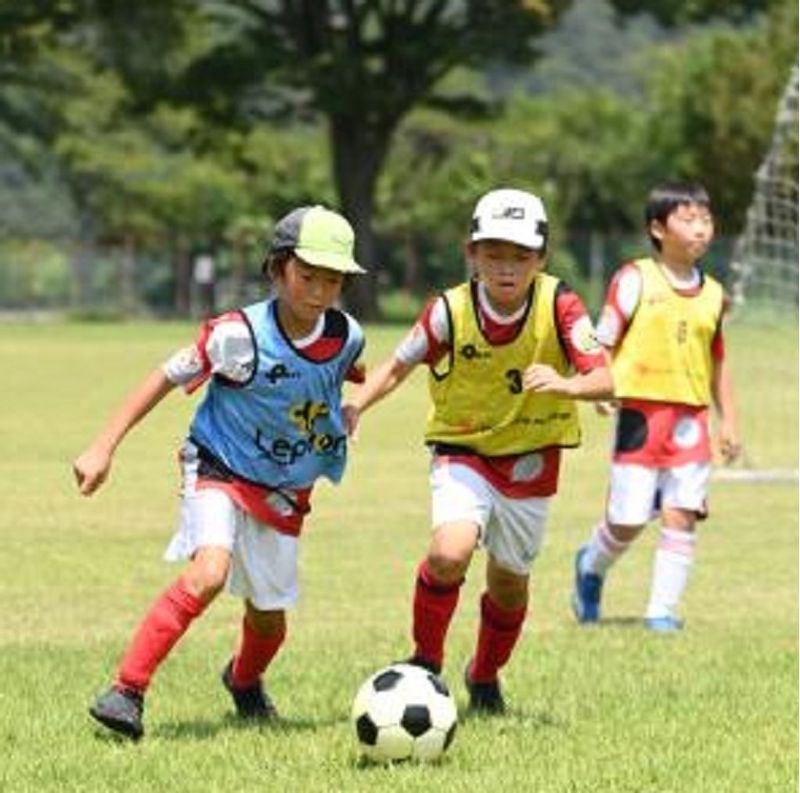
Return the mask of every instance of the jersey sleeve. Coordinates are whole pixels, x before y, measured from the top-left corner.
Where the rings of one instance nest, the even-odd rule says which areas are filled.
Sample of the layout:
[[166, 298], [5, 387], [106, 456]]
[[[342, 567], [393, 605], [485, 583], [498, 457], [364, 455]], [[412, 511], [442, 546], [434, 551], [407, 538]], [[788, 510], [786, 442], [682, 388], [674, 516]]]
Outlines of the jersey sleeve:
[[366, 376], [366, 365], [362, 360], [362, 356], [366, 345], [366, 341], [364, 337], [363, 331], [355, 321], [351, 320], [357, 330], [359, 339], [359, 345], [345, 374], [345, 381], [357, 384], [361, 384], [365, 382]]
[[394, 357], [401, 362], [408, 365], [416, 365], [422, 363], [433, 366], [450, 350], [450, 325], [444, 298], [440, 296], [430, 301], [425, 307], [414, 325], [394, 352]]
[[183, 387], [187, 393], [192, 393], [216, 373], [236, 383], [244, 383], [251, 377], [255, 360], [255, 349], [250, 327], [240, 312], [230, 312], [208, 320], [201, 325], [194, 345], [178, 351], [162, 365], [162, 370], [170, 381]]
[[561, 281], [556, 292], [555, 316], [558, 333], [570, 362], [578, 372], [584, 373], [606, 366], [605, 358], [602, 349], [595, 336], [595, 329], [580, 297]]
[[613, 349], [618, 346], [623, 337], [638, 306], [642, 289], [642, 281], [639, 269], [634, 264], [628, 263], [619, 268], [612, 278], [607, 291], [605, 303], [601, 312], [596, 331], [596, 338], [603, 347]]
[[712, 359], [717, 363], [721, 363], [725, 358], [724, 326], [731, 306], [730, 298], [726, 296], [723, 300], [723, 304], [721, 316], [714, 336], [711, 345], [711, 351]]

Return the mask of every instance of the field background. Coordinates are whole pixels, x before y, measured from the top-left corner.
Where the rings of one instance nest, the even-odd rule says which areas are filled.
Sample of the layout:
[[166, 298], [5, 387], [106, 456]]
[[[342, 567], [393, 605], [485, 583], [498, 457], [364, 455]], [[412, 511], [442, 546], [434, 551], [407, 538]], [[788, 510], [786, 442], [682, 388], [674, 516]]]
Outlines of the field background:
[[[190, 325], [64, 325], [3, 325], [0, 335], [3, 405], [0, 414], [0, 746], [0, 791], [425, 791], [720, 791], [796, 791], [798, 753], [797, 482], [764, 485], [714, 481], [711, 520], [701, 528], [699, 557], [685, 601], [686, 630], [678, 637], [652, 636], [640, 629], [656, 532], [650, 531], [617, 569], [607, 585], [604, 625], [583, 630], [574, 624], [569, 609], [572, 555], [602, 511], [609, 424], [584, 410], [586, 446], [568, 456], [545, 547], [534, 569], [533, 601], [526, 632], [504, 679], [512, 713], [502, 720], [463, 719], [450, 754], [436, 767], [365, 767], [359, 762], [349, 722], [350, 700], [364, 676], [408, 652], [409, 601], [415, 567], [426, 546], [428, 529], [427, 460], [420, 440], [426, 390], [422, 374], [365, 418], [346, 481], [339, 489], [321, 485], [303, 544], [301, 605], [291, 617], [289, 642], [270, 672], [268, 685], [285, 718], [279, 728], [240, 727], [217, 677], [235, 641], [240, 605], [224, 595], [193, 628], [155, 678], [146, 707], [146, 739], [137, 745], [122, 744], [95, 729], [85, 710], [92, 697], [107, 684], [130, 633], [152, 599], [179, 571], [159, 561], [175, 520], [178, 487], [175, 453], [196, 401], [173, 394], [121, 447], [109, 484], [91, 500], [77, 497], [69, 466], [129, 388], [195, 332]], [[747, 437], [781, 467], [797, 466], [797, 336], [794, 321], [779, 331], [733, 327], [728, 335]], [[477, 556], [451, 631], [445, 675], [462, 710], [466, 699], [459, 677], [473, 643], [484, 558]], [[401, 330], [376, 327], [369, 332], [368, 362], [389, 353]]]

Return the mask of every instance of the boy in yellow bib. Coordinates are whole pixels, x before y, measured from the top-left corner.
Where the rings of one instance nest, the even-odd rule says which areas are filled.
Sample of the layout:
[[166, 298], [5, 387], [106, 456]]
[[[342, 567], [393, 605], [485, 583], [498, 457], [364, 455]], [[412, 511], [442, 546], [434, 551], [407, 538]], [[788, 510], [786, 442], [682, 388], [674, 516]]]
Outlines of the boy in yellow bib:
[[644, 215], [654, 250], [654, 258], [642, 258], [622, 266], [612, 279], [597, 331], [598, 340], [611, 351], [615, 392], [619, 406], [606, 516], [576, 556], [573, 609], [580, 623], [599, 621], [602, 587], [607, 571], [629, 547], [655, 512], [661, 514], [662, 530], [655, 558], [650, 598], [645, 617], [645, 627], [658, 632], [675, 632], [683, 625], [676, 612], [694, 557], [696, 519], [706, 515], [705, 503], [712, 459], [707, 408], [713, 402], [719, 414], [718, 447], [725, 460], [733, 460], [739, 452], [733, 396], [725, 358], [721, 323], [725, 304], [722, 286], [696, 266], [712, 240], [714, 231], [709, 196], [699, 184], [668, 182], [652, 190]]
[[465, 253], [476, 277], [435, 297], [390, 359], [376, 369], [354, 396], [351, 418], [393, 391], [419, 363], [427, 364], [432, 405], [424, 437], [433, 454], [431, 470], [433, 533], [427, 555], [418, 568], [413, 607], [414, 652], [409, 661], [439, 673], [443, 664], [445, 638], [472, 555], [479, 543], [487, 549], [486, 591], [482, 594], [477, 645], [465, 674], [472, 710], [497, 714], [505, 709], [497, 673], [508, 660], [520, 634], [527, 609], [529, 570], [542, 542], [549, 503], [557, 488], [561, 448], [578, 446], [580, 433], [574, 399], [600, 399], [611, 394], [611, 378], [582, 302], [562, 281], [543, 272], [547, 242], [547, 219], [540, 198], [522, 191], [502, 188], [486, 194], [476, 205]]

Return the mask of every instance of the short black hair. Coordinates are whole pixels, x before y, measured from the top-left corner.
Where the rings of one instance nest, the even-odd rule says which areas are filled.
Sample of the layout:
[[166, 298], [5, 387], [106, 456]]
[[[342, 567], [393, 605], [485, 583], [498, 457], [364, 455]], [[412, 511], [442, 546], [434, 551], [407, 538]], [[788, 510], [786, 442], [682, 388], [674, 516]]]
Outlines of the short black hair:
[[667, 180], [654, 187], [648, 198], [645, 208], [645, 223], [651, 242], [656, 249], [660, 251], [661, 243], [649, 231], [651, 223], [655, 221], [664, 224], [675, 209], [683, 205], [697, 204], [711, 211], [711, 203], [709, 195], [706, 189], [702, 184], [695, 182], [672, 180]]
[[262, 274], [269, 280], [274, 280], [277, 276], [282, 274], [288, 262], [294, 254], [294, 249], [290, 248], [282, 248], [269, 251], [262, 263]]

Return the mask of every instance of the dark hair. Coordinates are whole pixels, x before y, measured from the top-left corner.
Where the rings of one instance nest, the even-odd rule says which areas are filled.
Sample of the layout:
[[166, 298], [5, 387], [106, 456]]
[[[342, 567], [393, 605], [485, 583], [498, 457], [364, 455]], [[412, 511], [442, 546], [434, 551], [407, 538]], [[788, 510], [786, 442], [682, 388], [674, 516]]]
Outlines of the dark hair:
[[294, 249], [290, 248], [282, 248], [275, 250], [271, 250], [265, 258], [262, 264], [262, 273], [268, 280], [273, 281], [277, 275], [281, 275], [283, 272], [287, 263], [292, 257], [294, 253]]
[[661, 250], [661, 242], [650, 233], [650, 225], [654, 220], [664, 225], [668, 218], [679, 206], [694, 204], [711, 210], [711, 203], [707, 190], [699, 183], [679, 181], [675, 180], [662, 182], [653, 189], [648, 198], [645, 209], [645, 223], [651, 242], [657, 250]]

